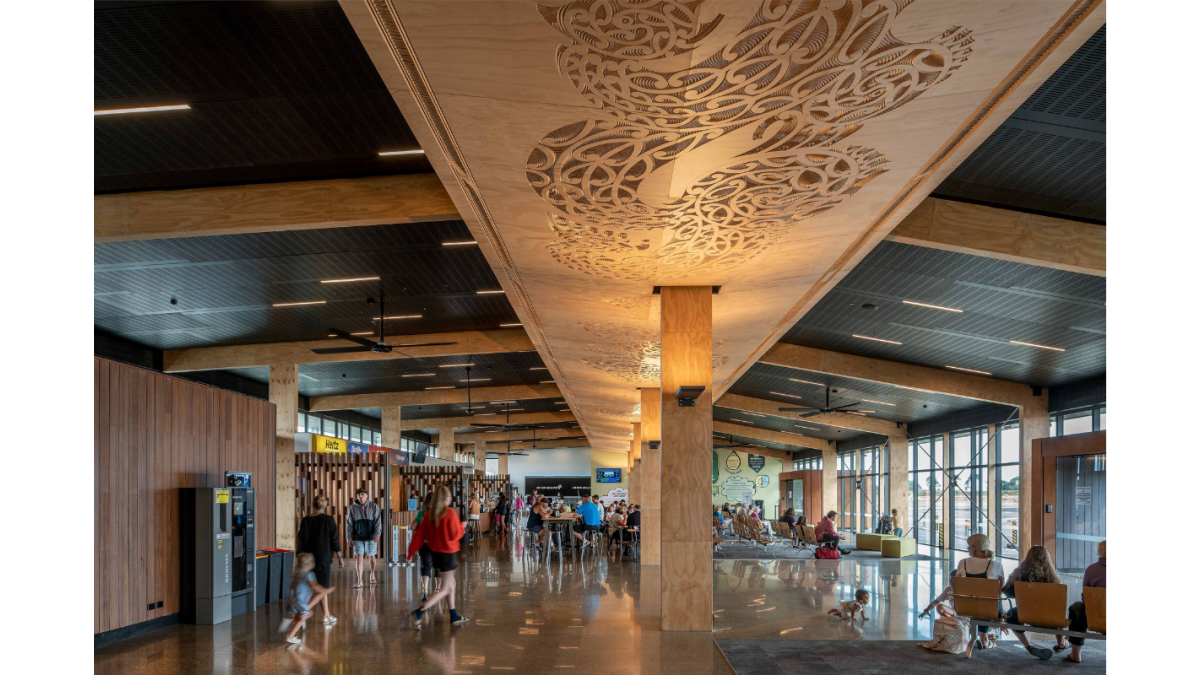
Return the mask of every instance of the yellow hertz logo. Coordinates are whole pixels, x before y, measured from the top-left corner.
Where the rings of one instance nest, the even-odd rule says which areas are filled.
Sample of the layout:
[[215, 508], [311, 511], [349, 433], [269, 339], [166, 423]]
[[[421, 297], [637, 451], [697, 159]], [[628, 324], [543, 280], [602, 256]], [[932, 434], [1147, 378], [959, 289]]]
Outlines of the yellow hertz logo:
[[314, 452], [329, 453], [347, 453], [347, 440], [335, 438], [314, 434], [312, 447]]

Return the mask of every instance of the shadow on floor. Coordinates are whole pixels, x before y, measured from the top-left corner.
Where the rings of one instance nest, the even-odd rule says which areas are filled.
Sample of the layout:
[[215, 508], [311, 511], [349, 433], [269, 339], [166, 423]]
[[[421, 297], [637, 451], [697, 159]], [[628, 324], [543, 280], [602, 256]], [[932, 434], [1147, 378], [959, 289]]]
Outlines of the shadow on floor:
[[1083, 664], [1069, 664], [1062, 661], [1066, 653], [1056, 655], [1049, 661], [1041, 661], [1014, 643], [1003, 643], [996, 649], [974, 652], [970, 661], [965, 656], [931, 651], [923, 648], [918, 641], [861, 641], [819, 640], [807, 641], [717, 640], [717, 645], [738, 675], [777, 675], [824, 672], [851, 673], [858, 675], [914, 675], [930, 673], [969, 673], [973, 675], [1007, 675], [1011, 673], [1044, 672], [1048, 668], [1069, 668], [1072, 673], [1106, 673], [1105, 641], [1088, 641], [1081, 655]]

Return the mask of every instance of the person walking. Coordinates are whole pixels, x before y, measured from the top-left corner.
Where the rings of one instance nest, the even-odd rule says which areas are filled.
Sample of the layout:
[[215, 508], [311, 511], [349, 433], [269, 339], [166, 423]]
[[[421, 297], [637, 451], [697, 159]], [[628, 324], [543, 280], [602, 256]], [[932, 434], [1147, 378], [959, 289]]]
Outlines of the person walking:
[[455, 601], [457, 554], [465, 531], [456, 511], [449, 508], [451, 495], [447, 487], [439, 485], [434, 493], [430, 510], [424, 514], [408, 548], [407, 559], [411, 559], [422, 545], [427, 545], [432, 552], [433, 566], [441, 582], [441, 589], [437, 591], [411, 613], [410, 620], [413, 627], [420, 631], [425, 612], [431, 607], [436, 605], [445, 597], [449, 602], [451, 624], [461, 624], [470, 620], [456, 612]]
[[493, 510], [493, 528], [496, 532], [497, 536], [501, 538], [507, 538], [511, 521], [511, 507], [505, 494], [500, 494]]
[[377, 504], [369, 501], [368, 492], [365, 488], [359, 488], [356, 493], [355, 501], [351, 504], [347, 512], [346, 527], [347, 538], [351, 544], [355, 560], [357, 579], [354, 589], [363, 588], [362, 574], [363, 558], [370, 557], [370, 585], [377, 584], [375, 575], [376, 557], [378, 550], [378, 543], [382, 534], [382, 523], [380, 510]]
[[[296, 542], [296, 554], [308, 553], [312, 555], [314, 563], [313, 572], [317, 583], [320, 587], [331, 589], [330, 576], [333, 553], [341, 553], [336, 520], [326, 513], [329, 499], [324, 496], [319, 496], [314, 499], [312, 512], [303, 518], [300, 523]], [[327, 592], [320, 596], [324, 625], [331, 626], [338, 621], [330, 614]]]

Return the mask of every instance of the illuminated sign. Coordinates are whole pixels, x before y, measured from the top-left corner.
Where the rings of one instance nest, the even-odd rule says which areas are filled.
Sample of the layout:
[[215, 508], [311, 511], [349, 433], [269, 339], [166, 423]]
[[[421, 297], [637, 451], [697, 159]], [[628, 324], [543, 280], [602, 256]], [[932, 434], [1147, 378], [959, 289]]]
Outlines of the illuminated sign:
[[324, 435], [312, 434], [312, 449], [314, 452], [327, 453], [346, 453], [348, 444], [347, 440], [323, 436]]

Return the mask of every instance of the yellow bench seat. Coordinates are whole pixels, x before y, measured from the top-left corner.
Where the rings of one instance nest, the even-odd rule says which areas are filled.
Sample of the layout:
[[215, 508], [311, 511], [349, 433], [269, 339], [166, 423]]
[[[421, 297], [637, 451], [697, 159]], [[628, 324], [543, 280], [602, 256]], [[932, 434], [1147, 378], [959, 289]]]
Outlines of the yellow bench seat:
[[893, 538], [882, 541], [881, 550], [882, 557], [898, 558], [902, 558], [915, 555], [916, 551], [916, 540], [912, 538], [905, 538], [893, 537]]
[[883, 542], [890, 539], [900, 539], [897, 536], [872, 533], [857, 533], [855, 543], [857, 549], [867, 551], [882, 551], [881, 547]]

